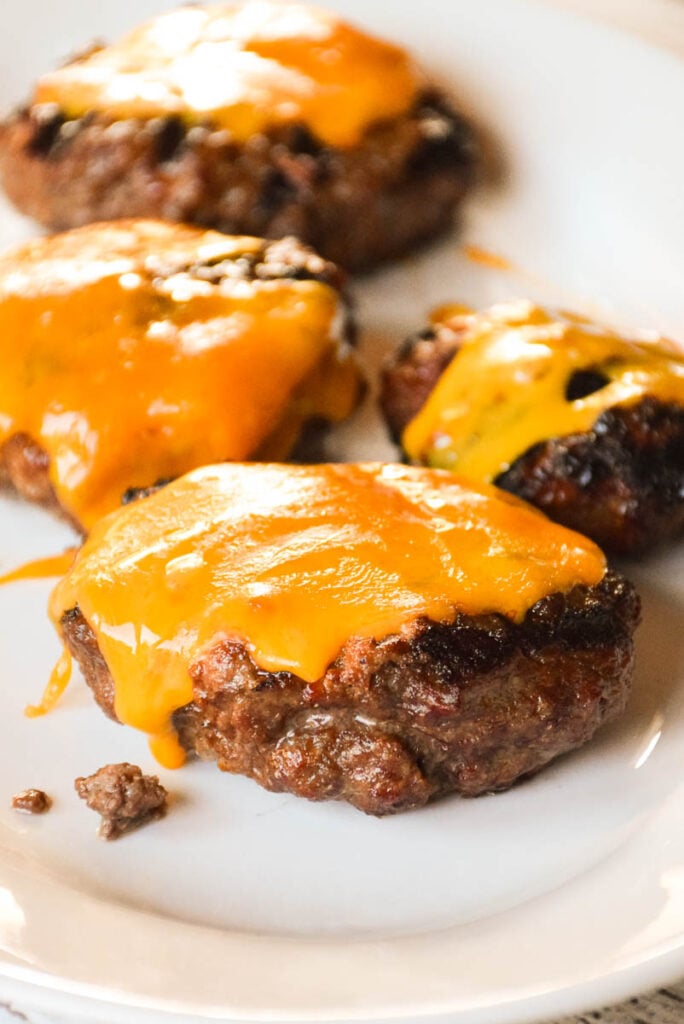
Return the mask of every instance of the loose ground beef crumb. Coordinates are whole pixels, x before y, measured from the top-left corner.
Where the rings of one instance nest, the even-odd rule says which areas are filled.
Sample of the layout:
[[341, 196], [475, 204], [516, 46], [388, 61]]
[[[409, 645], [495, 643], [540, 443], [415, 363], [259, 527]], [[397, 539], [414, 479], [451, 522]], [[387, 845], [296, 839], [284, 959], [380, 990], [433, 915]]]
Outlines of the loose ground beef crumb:
[[101, 815], [102, 819], [99, 830], [100, 837], [107, 840], [114, 839], [153, 820], [163, 817], [167, 810], [167, 792], [157, 777], [144, 775], [139, 767], [128, 763], [105, 765], [91, 776], [76, 778], [75, 783], [76, 791], [89, 807]]
[[35, 788], [29, 788], [13, 796], [11, 803], [12, 809], [25, 813], [34, 815], [46, 813], [50, 808], [52, 804], [51, 798], [43, 791]]

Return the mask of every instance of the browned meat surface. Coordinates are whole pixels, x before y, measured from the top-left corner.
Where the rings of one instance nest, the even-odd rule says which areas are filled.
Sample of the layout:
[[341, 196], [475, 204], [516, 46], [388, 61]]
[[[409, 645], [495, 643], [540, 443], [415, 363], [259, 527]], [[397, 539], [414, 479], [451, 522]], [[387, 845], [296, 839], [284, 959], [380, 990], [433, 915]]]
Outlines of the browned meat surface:
[[281, 128], [255, 136], [241, 147], [209, 123], [188, 126], [178, 118], [113, 121], [96, 113], [71, 121], [56, 107], [43, 105], [20, 111], [0, 126], [0, 179], [13, 202], [23, 211], [51, 229], [60, 230], [96, 221], [140, 216], [190, 222], [224, 231], [275, 238], [294, 234], [350, 270], [360, 271], [397, 256], [450, 227], [455, 209], [474, 178], [475, 144], [472, 130], [437, 93], [423, 94], [412, 113], [374, 126], [354, 150], [336, 150], [321, 144], [302, 126]]
[[18, 433], [8, 438], [6, 442], [0, 446], [0, 486], [14, 490], [28, 500], [54, 511], [59, 511], [58, 502], [49, 478], [49, 459], [44, 450], [33, 442], [29, 436], [24, 433]]
[[459, 337], [453, 329], [429, 328], [405, 342], [384, 369], [381, 376], [380, 405], [394, 441], [399, 443], [404, 428], [424, 405], [440, 377], [453, 358], [459, 347]]
[[25, 813], [33, 815], [40, 815], [45, 813], [50, 809], [52, 802], [48, 794], [41, 790], [32, 787], [13, 796], [11, 803], [12, 809]]
[[[684, 532], [684, 408], [649, 397], [632, 405], [613, 408], [599, 416], [591, 431], [548, 440], [524, 452], [493, 482], [539, 507], [552, 519], [589, 536], [610, 553], [635, 556]], [[384, 371], [380, 404], [393, 437], [397, 442], [409, 421], [417, 414], [458, 349], [459, 339], [456, 331], [444, 328], [427, 332], [407, 342]]]
[[139, 767], [126, 763], [106, 765], [90, 776], [77, 778], [74, 784], [79, 797], [85, 801], [88, 807], [100, 814], [102, 819], [99, 829], [99, 836], [106, 840], [115, 839], [132, 830], [164, 816], [167, 810], [167, 792], [157, 777], [144, 775]]
[[633, 406], [619, 407], [602, 414], [590, 432], [554, 439], [530, 449], [496, 480], [497, 484], [536, 505], [553, 519], [590, 536], [609, 551], [625, 555], [637, 555], [684, 532], [684, 408], [648, 398]]
[[[174, 720], [184, 746], [203, 758], [216, 760], [221, 770], [248, 775], [268, 789], [292, 793], [312, 800], [343, 799], [369, 814], [381, 815], [419, 806], [449, 792], [469, 796], [505, 789], [558, 756], [588, 741], [599, 726], [617, 716], [627, 701], [633, 662], [633, 633], [639, 618], [639, 602], [629, 582], [610, 572], [599, 586], [549, 596], [536, 604], [519, 625], [499, 615], [459, 616], [451, 626], [420, 619], [400, 633], [378, 640], [350, 639], [322, 678], [311, 686], [289, 673], [268, 673], [257, 668], [242, 643], [222, 639], [190, 667], [195, 700], [177, 713]], [[61, 625], [65, 639], [101, 707], [113, 718], [113, 683], [89, 625], [76, 607], [64, 615]]]

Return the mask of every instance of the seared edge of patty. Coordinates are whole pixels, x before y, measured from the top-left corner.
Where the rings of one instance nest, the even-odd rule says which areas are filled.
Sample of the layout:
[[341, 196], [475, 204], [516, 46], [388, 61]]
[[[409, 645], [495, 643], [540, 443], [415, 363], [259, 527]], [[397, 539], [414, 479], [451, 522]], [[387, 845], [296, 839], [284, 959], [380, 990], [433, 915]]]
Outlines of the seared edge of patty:
[[443, 373], [451, 362], [459, 348], [461, 332], [438, 324], [408, 338], [389, 359], [381, 371], [379, 403], [393, 441], [399, 445], [404, 429], [423, 407]]
[[117, 120], [95, 113], [69, 120], [54, 104], [19, 110], [0, 126], [0, 177], [11, 200], [23, 211], [55, 231], [95, 221], [140, 216], [185, 221], [230, 232], [270, 237], [295, 234], [349, 270], [360, 271], [397, 256], [450, 226], [454, 209], [473, 181], [478, 158], [474, 131], [437, 90], [425, 90], [410, 113], [372, 126], [358, 146], [347, 151], [324, 146], [304, 125], [281, 126], [237, 145], [226, 131], [216, 129], [211, 123], [189, 124], [177, 117]]
[[50, 460], [46, 451], [32, 440], [24, 431], [10, 436], [4, 443], [0, 444], [0, 491], [14, 492], [30, 502], [44, 508], [63, 519], [79, 532], [83, 532], [81, 526], [60, 504], [49, 477]]
[[[157, 276], [165, 278], [183, 272], [217, 285], [226, 278], [248, 281], [289, 280], [315, 280], [329, 285], [341, 292], [345, 313], [343, 331], [345, 343], [354, 344], [356, 339], [356, 328], [350, 301], [345, 290], [346, 278], [344, 272], [333, 263], [324, 259], [310, 248], [291, 236], [273, 241], [265, 241], [260, 250], [228, 257], [183, 264], [176, 262], [154, 268]], [[48, 453], [25, 432], [18, 432], [8, 437], [0, 446], [0, 489], [13, 491], [32, 503], [39, 505], [58, 515], [79, 531], [83, 532], [81, 525], [60, 505], [49, 476], [50, 462]], [[316, 433], [320, 434], [327, 426], [324, 421], [316, 419]]]
[[[649, 396], [631, 405], [613, 407], [600, 415], [591, 430], [542, 442], [521, 453], [510, 468], [495, 478], [496, 485], [534, 504], [554, 520], [586, 534], [611, 553], [636, 556], [684, 532], [684, 408]], [[382, 376], [380, 404], [393, 439], [398, 442], [407, 424], [418, 413], [459, 348], [459, 332], [445, 326], [427, 330], [405, 343], [386, 367]], [[571, 393], [579, 387], [584, 395], [602, 384], [598, 379], [592, 384], [587, 373], [577, 374], [567, 383]]]
[[[382, 640], [351, 638], [320, 680], [310, 685], [288, 672], [271, 673], [258, 669], [243, 642], [223, 639], [210, 645], [191, 667], [194, 701], [176, 713], [174, 720], [184, 747], [202, 758], [216, 760], [222, 770], [250, 776], [267, 789], [295, 794], [313, 800], [342, 799], [369, 814], [382, 815], [418, 806], [448, 793], [472, 796], [508, 788], [519, 778], [537, 771], [550, 760], [588, 741], [598, 727], [623, 711], [630, 688], [633, 664], [633, 633], [639, 619], [639, 601], [630, 583], [611, 571], [597, 587], [577, 586], [565, 595], [557, 593], [538, 601], [519, 625], [498, 614], [458, 617], [450, 626], [422, 618]], [[113, 682], [90, 627], [77, 607], [63, 615], [60, 630], [103, 711], [115, 719]]]

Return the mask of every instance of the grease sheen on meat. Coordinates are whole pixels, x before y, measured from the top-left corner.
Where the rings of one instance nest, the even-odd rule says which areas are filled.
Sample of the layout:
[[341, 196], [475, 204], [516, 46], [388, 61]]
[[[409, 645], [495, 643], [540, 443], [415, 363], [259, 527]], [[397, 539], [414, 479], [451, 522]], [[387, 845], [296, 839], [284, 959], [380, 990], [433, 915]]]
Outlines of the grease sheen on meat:
[[551, 523], [524, 503], [490, 487], [469, 487], [447, 472], [368, 464], [308, 467], [226, 465], [199, 470], [126, 507], [97, 528], [51, 601], [52, 617], [105, 712], [152, 735], [153, 749], [167, 764], [178, 763], [173, 729], [185, 749], [216, 760], [223, 769], [249, 775], [266, 787], [316, 799], [343, 798], [369, 813], [381, 814], [419, 805], [448, 791], [470, 795], [504, 788], [585, 740], [624, 707], [630, 685], [639, 600], [624, 579], [606, 572], [602, 554], [587, 540]]

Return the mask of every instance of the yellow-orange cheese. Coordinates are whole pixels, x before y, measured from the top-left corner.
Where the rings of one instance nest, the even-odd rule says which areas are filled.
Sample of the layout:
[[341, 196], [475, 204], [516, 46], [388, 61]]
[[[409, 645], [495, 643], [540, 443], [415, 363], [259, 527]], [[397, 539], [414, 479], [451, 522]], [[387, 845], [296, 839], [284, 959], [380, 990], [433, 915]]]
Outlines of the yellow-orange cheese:
[[336, 340], [341, 310], [338, 293], [326, 284], [310, 280], [243, 280], [238, 273], [215, 284], [192, 272], [193, 264], [231, 260], [260, 251], [260, 239], [234, 237], [153, 221], [130, 221], [92, 226], [31, 243], [0, 259], [0, 444], [14, 433], [26, 433], [49, 454], [51, 483], [62, 506], [86, 528], [118, 505], [125, 490], [178, 475], [207, 462], [258, 457], [261, 449], [285, 457], [303, 420], [315, 414], [334, 420], [348, 416], [359, 392], [359, 376], [345, 346]]
[[403, 114], [411, 107], [421, 83], [420, 75], [403, 50], [358, 31], [330, 13], [307, 5], [266, 0], [252, 0], [248, 3], [182, 7], [164, 14], [129, 33], [121, 41], [40, 78], [33, 102], [55, 103], [72, 118], [97, 110], [115, 118], [177, 116], [194, 121], [207, 121], [226, 130], [239, 142], [275, 125], [302, 122], [322, 141], [342, 148], [356, 145], [373, 122]]
[[115, 710], [121, 721], [149, 733], [159, 759], [172, 766], [182, 758], [170, 725], [172, 712], [193, 699], [190, 666], [212, 642], [229, 637], [244, 643], [257, 665], [266, 670], [293, 672], [313, 688], [349, 638], [392, 635], [421, 616], [450, 623], [458, 612], [472, 614], [498, 612], [517, 621], [543, 596], [581, 584], [595, 585], [605, 574], [604, 556], [591, 541], [553, 523], [518, 499], [485, 485], [473, 486], [446, 472], [381, 464], [301, 466], [225, 464], [196, 470], [151, 496], [122, 509], [98, 523], [51, 600], [51, 616], [57, 625], [66, 610], [77, 605], [94, 632], [115, 684]]
[[[684, 405], [684, 354], [667, 341], [653, 342], [638, 341], [570, 314], [547, 311], [524, 301], [494, 307], [483, 313], [464, 312], [463, 307], [444, 307], [434, 314], [433, 323], [457, 330], [461, 347], [441, 377], [423, 408], [405, 429], [401, 443], [412, 461], [455, 470], [479, 480], [492, 481], [535, 443], [589, 430], [604, 410], [638, 401], [647, 395]], [[574, 372], [591, 370], [606, 377], [605, 386], [581, 398], [569, 400], [565, 392]]]
[[40, 558], [23, 563], [14, 569], [0, 575], [0, 586], [21, 581], [50, 579], [63, 576], [72, 565], [76, 554], [76, 548], [69, 548], [59, 555]]

